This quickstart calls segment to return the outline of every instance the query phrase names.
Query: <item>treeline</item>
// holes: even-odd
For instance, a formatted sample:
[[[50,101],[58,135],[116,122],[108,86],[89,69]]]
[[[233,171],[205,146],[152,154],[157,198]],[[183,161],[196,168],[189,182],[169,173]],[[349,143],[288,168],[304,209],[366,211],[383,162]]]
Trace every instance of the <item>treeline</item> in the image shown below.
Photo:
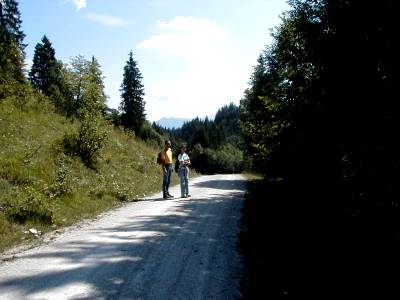
[[[81,125],[79,131],[66,136],[64,143],[66,153],[73,155],[79,155],[89,168],[94,166],[98,154],[108,136],[106,124],[107,120],[132,132],[155,146],[162,145],[162,137],[154,131],[145,117],[144,87],[141,82],[142,76],[131,51],[124,67],[123,78],[120,89],[121,95],[121,101],[119,111],[108,108],[106,104],[107,96],[104,90],[103,77],[100,64],[96,58],[87,59],[80,55],[71,58],[69,62],[65,63],[55,57],[56,52],[46,34],[36,45],[31,68],[26,77],[24,67],[24,34],[21,29],[21,18],[18,8],[18,3],[14,0],[5,0],[0,3],[0,72],[0,100],[12,97],[21,105],[33,98],[38,101],[45,98],[50,100],[58,113],[78,121]]]
[[[275,192],[284,186],[283,197],[271,197],[269,204],[274,211],[273,217],[276,232],[267,239],[276,251],[276,260],[276,274],[264,273],[275,280],[282,279],[281,286],[270,287],[269,291],[284,294],[305,292],[304,295],[318,294],[320,299],[327,295],[343,295],[346,291],[356,295],[382,296],[397,292],[400,243],[399,145],[397,140],[399,124],[398,91],[400,55],[397,19],[398,6],[395,1],[315,0],[291,0],[291,8],[282,18],[282,23],[273,33],[274,42],[261,53],[251,78],[251,85],[240,104],[246,156],[252,159],[252,168],[259,171],[269,179],[269,187],[275,178],[279,184],[269,190]]]
[[[182,128],[172,129],[164,128],[153,122],[153,128],[162,135],[167,136],[171,139],[176,157],[179,152],[179,148],[182,144],[186,144],[192,162],[192,166],[201,173],[234,173],[241,172],[245,167],[245,161],[243,157],[243,145],[239,120],[239,107],[231,103],[220,108],[217,112],[214,120],[196,118],[183,124]]]

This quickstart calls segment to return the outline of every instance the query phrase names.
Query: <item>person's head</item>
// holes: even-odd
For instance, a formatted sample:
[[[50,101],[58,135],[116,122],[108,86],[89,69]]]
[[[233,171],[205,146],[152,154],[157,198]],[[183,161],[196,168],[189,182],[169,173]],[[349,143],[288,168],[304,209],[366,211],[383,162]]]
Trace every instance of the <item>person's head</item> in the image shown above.
[[[183,145],[181,147],[181,153],[185,153],[186,151],[186,147],[187,146]]]
[[[171,141],[169,140],[165,140],[165,145],[164,146],[166,149],[171,148]]]

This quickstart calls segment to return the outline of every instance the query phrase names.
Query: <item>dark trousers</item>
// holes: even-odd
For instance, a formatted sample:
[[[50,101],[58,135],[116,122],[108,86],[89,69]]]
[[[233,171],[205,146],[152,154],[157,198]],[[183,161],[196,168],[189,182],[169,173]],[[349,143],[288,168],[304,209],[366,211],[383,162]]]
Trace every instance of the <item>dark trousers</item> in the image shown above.
[[[164,164],[166,170],[167,170],[166,174],[163,175],[163,182],[162,189],[164,194],[165,194],[169,192],[169,188],[170,182],[172,171],[172,164]]]

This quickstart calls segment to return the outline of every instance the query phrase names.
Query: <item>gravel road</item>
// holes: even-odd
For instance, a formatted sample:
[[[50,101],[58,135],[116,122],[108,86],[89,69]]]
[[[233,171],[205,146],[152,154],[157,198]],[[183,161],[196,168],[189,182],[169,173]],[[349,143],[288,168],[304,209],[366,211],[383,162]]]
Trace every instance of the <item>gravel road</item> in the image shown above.
[[[69,228],[42,243],[37,247],[17,253],[12,259],[0,262],[0,299],[14,300],[25,299],[214,299],[240,299],[239,282],[242,270],[241,257],[237,252],[236,245],[240,230],[239,223],[245,187],[245,179],[240,175],[214,175],[198,177],[190,181],[190,191],[192,198],[161,199],[161,193],[151,195],[140,201],[126,204],[115,210],[107,212],[95,220]],[[169,189],[174,196],[180,196],[179,185]]]

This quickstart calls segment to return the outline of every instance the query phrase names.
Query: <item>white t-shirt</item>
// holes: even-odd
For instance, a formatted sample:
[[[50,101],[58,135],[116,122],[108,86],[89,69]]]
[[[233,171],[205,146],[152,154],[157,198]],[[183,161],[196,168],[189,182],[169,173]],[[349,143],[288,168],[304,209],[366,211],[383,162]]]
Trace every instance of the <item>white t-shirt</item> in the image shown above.
[[[182,153],[184,154],[179,154],[178,157],[178,159],[180,163],[180,167],[186,166],[182,163],[185,161],[190,161],[190,159],[187,153]]]

